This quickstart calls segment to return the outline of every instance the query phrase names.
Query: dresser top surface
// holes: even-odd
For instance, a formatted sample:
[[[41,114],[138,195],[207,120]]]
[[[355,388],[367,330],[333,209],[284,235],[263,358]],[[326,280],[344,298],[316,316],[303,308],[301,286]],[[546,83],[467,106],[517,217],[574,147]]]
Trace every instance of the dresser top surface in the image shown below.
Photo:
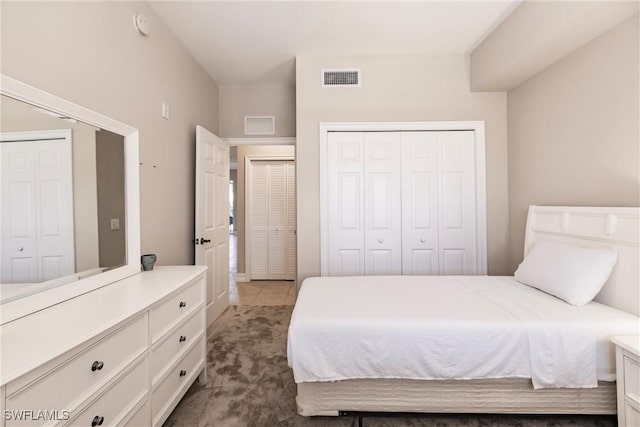
[[[57,357],[138,314],[195,279],[206,271],[205,266],[174,266],[170,267],[157,267],[153,270],[138,274],[0,326],[0,386],[5,384]]]

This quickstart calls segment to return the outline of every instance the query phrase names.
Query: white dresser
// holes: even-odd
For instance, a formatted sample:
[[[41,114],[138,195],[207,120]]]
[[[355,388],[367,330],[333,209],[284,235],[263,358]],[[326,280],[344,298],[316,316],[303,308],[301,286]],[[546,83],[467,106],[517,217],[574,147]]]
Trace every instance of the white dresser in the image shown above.
[[[205,282],[205,266],[179,266],[175,267],[156,267],[154,271],[144,272],[3,325],[0,329],[1,356],[0,365],[0,406],[2,410],[1,427],[60,425],[87,426],[155,426],[163,423],[198,375],[204,380],[206,355]]]
[[[640,336],[616,336],[612,340],[616,347],[617,398],[618,416],[618,423],[620,427],[636,427],[640,426]]]

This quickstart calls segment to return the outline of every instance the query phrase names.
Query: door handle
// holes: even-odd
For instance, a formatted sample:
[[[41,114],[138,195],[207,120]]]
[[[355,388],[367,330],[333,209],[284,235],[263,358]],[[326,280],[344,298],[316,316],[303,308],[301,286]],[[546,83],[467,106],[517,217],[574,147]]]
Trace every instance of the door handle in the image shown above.
[[[426,242],[425,241],[425,238],[421,238],[420,241],[422,243]]]
[[[211,240],[202,238],[200,238],[200,243],[201,245],[207,243],[211,242]]]
[[[385,241],[381,238],[379,238],[378,241],[378,243],[382,243]]]

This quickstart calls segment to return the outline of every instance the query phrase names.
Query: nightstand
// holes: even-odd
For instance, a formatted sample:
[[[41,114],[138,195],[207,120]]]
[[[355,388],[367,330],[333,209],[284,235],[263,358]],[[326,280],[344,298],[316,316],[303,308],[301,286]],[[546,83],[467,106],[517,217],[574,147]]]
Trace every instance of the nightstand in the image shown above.
[[[634,336],[616,336],[612,338],[612,342],[616,345],[616,366],[618,423],[619,427],[636,427],[640,426],[640,336],[636,335]]]

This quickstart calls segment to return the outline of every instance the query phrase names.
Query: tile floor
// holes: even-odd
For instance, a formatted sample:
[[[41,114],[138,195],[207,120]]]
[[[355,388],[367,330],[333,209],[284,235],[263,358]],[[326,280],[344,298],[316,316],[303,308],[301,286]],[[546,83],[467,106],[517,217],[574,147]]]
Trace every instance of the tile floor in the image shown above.
[[[237,266],[237,235],[234,233],[230,235],[230,259],[229,296],[231,305],[254,305],[258,306],[275,305],[294,305],[296,299],[297,289],[294,281],[264,281],[236,282]]]

